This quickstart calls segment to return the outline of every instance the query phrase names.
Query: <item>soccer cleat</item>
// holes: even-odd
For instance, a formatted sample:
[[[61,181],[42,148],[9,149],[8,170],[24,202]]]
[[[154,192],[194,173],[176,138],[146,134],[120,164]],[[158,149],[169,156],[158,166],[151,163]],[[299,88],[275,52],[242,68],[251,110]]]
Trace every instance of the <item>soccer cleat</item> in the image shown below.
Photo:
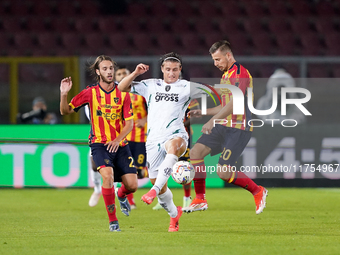
[[[101,196],[101,193],[99,193],[93,192],[90,198],[89,202],[89,206],[92,207],[93,207],[97,205],[99,200]]]
[[[159,210],[163,208],[158,202],[152,209],[155,210]]]
[[[260,214],[266,206],[266,198],[268,194],[268,190],[261,186],[258,187],[260,187],[260,191],[255,195],[254,194],[254,198],[256,206],[256,214]]]
[[[208,209],[207,199],[203,199],[195,198],[188,207],[182,208],[183,212],[190,213],[196,211],[203,211]]]
[[[178,215],[174,218],[170,217],[170,225],[168,231],[169,232],[175,232],[179,230],[179,220],[183,212],[182,211],[182,207],[178,206],[177,209]]]
[[[110,222],[109,226],[109,230],[112,232],[118,232],[122,231],[120,230],[118,221],[113,221],[111,222]]]
[[[120,198],[118,195],[118,188],[115,189],[116,197],[117,197],[120,204],[120,208],[123,214],[127,216],[129,216],[129,212],[131,211],[131,208],[127,198],[126,197],[124,198]]]
[[[153,189],[150,190],[150,191],[145,194],[141,197],[141,200],[147,204],[151,204],[157,195],[156,191]]]
[[[191,203],[192,201],[191,197],[185,197],[184,195],[183,200],[183,208],[184,208],[188,207]]]

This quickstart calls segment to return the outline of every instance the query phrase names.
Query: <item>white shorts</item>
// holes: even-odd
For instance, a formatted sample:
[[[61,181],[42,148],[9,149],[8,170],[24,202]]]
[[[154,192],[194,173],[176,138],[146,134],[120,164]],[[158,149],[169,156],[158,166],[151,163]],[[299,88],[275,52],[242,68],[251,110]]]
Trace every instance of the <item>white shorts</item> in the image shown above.
[[[165,143],[170,140],[176,137],[180,137],[184,139],[186,143],[186,148],[188,147],[188,134],[186,133],[180,133],[172,135],[165,140],[161,142],[154,142],[146,143],[146,149],[148,165],[148,174],[150,179],[155,179],[157,176],[158,172],[158,168],[163,161],[164,161],[165,157],[167,154],[165,147]],[[183,154],[184,155],[186,151],[187,150],[185,150]]]

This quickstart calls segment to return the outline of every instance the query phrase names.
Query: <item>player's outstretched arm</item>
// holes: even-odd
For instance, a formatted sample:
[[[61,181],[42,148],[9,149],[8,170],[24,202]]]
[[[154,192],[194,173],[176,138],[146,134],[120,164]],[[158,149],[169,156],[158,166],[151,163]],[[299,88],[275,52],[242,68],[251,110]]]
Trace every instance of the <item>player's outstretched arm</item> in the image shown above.
[[[130,92],[131,86],[131,84],[135,78],[142,74],[143,74],[149,70],[149,66],[141,63],[137,65],[135,70],[127,76],[121,80],[119,84],[118,85],[118,89],[121,91],[126,92]]]
[[[189,117],[198,118],[202,117],[202,114],[201,109],[193,109],[195,110],[190,110],[187,115]],[[214,115],[218,113],[222,108],[222,106],[220,105],[217,106],[212,108],[208,108],[207,111],[206,115]]]
[[[223,119],[232,114],[233,110],[233,100],[231,97],[231,99],[223,108],[221,105],[214,108],[221,107],[219,108],[220,110],[204,125],[203,126],[201,132],[206,134],[210,134],[212,129],[213,128],[215,124],[214,120],[218,120]]]
[[[71,77],[67,77],[63,79],[62,78],[60,85],[60,93],[61,91],[60,98],[60,109],[61,115],[67,115],[74,112],[74,111],[71,106],[68,105],[67,98],[68,93],[72,87],[72,82]]]

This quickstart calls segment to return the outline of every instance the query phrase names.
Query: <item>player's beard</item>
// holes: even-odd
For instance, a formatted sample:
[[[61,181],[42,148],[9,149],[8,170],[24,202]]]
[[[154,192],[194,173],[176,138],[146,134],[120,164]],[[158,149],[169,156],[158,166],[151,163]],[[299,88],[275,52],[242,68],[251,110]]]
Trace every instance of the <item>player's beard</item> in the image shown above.
[[[112,80],[108,80],[106,77],[101,74],[100,73],[100,77],[102,81],[108,84],[110,84],[114,81],[113,78],[113,74],[112,76]]]

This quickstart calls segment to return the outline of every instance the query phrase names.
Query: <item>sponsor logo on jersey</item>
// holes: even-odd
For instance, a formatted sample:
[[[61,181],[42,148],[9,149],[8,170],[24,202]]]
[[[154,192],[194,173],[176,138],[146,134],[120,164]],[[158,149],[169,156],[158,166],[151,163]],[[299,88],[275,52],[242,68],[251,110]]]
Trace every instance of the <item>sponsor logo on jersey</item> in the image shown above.
[[[171,101],[178,102],[179,100],[179,94],[175,93],[163,93],[157,92],[155,97],[155,101],[157,102],[164,101]]]
[[[118,113],[112,113],[102,112],[101,110],[97,110],[96,113],[96,114],[98,117],[102,117],[108,120],[115,120],[119,118],[120,118],[120,114]]]

